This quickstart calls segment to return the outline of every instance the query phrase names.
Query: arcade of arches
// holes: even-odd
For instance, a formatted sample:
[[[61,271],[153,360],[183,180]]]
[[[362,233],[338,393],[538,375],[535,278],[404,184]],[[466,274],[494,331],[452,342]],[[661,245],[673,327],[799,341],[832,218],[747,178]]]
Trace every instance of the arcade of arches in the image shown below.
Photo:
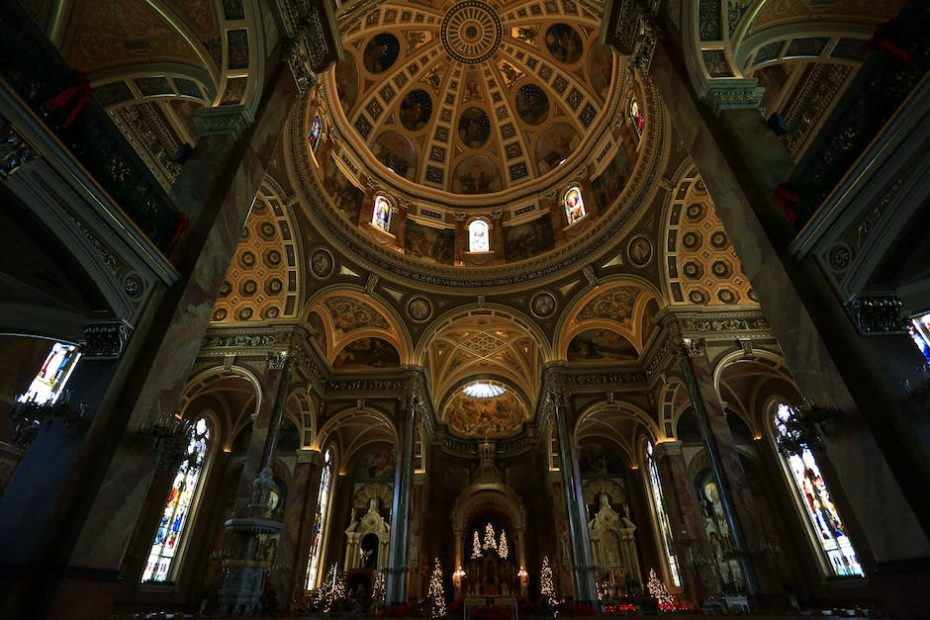
[[[12,0],[0,8],[0,282],[0,399],[11,415],[0,418],[0,606],[3,617],[93,620],[150,611],[194,613],[420,613],[431,583],[441,583],[452,613],[490,613],[488,605],[539,615],[695,611],[805,614],[838,608],[916,618],[930,615],[922,584],[930,583],[930,279],[927,274],[930,179],[930,10],[923,0],[464,0],[276,0]]]

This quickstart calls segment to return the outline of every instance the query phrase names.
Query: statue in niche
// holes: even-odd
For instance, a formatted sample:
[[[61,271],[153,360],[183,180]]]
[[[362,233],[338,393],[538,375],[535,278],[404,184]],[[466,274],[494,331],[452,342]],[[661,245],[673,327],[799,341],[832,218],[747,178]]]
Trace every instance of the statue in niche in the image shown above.
[[[641,574],[634,536],[636,527],[630,518],[628,505],[624,504],[622,517],[611,505],[609,496],[603,493],[598,496],[599,507],[597,512],[588,524],[594,559],[600,575],[605,576],[613,583],[620,583],[632,580],[642,583]]]

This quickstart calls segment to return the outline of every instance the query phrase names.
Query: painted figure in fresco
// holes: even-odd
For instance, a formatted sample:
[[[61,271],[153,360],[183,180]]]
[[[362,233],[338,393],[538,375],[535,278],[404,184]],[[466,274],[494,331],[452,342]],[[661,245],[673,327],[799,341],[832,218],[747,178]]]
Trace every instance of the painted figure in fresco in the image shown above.
[[[541,88],[535,85],[531,84],[522,87],[518,90],[516,98],[516,108],[519,115],[525,122],[531,125],[536,125],[542,122],[548,114],[549,106],[548,98]]]
[[[399,42],[392,34],[382,33],[375,36],[368,44],[363,53],[363,65],[370,71],[374,73],[381,73],[387,70],[396,61],[399,51]]]
[[[432,110],[432,104],[429,96],[424,90],[416,90],[409,93],[401,103],[400,110],[400,118],[402,125],[413,132],[423,127],[429,120]]]
[[[583,47],[581,39],[577,32],[572,28],[566,24],[555,24],[548,29],[546,35],[546,44],[547,48],[554,58],[560,62],[570,64],[578,61],[582,55]]]

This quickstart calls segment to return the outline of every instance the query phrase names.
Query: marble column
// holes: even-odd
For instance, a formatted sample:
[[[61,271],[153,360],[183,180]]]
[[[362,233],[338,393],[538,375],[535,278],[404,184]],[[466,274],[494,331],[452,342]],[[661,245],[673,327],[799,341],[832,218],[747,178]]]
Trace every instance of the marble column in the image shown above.
[[[674,536],[675,553],[683,574],[683,586],[687,594],[696,602],[700,603],[721,593],[721,584],[713,563],[712,551],[707,538],[695,489],[681,450],[681,443],[677,441],[665,441],[655,445],[654,455],[665,499],[665,504]]]
[[[802,394],[814,404],[836,406],[849,415],[842,432],[826,438],[827,452],[854,513],[853,540],[861,539],[879,564],[889,563],[902,570],[901,561],[915,568],[913,560],[930,554],[930,460],[911,429],[916,416],[906,398],[901,380],[913,371],[901,372],[916,355],[897,355],[907,347],[887,347],[890,341],[904,342],[904,336],[860,336],[813,257],[798,261],[788,249],[796,234],[781,209],[772,200],[774,188],[788,179],[794,167],[785,149],[754,110],[725,110],[717,118],[698,100],[688,80],[680,52],[658,44],[650,72],[683,147],[690,153],[714,201],[717,213],[726,228]]]
[[[711,368],[702,342],[681,337],[676,345],[682,375],[691,400],[704,446],[717,487],[722,507],[729,529],[733,546],[749,595],[759,600],[782,592],[772,557],[762,551],[770,546],[761,527],[758,514],[722,404],[715,390]]]
[[[406,587],[408,572],[408,542],[414,446],[418,416],[423,400],[420,375],[407,377],[402,408],[403,419],[399,425],[399,434],[401,441],[395,476],[391,531],[390,554],[386,587],[386,602],[391,605],[406,604]]]
[[[552,422],[555,426],[560,455],[560,472],[570,539],[575,592],[575,601],[579,603],[596,604],[595,568],[591,555],[591,546],[587,523],[587,513],[581,488],[581,480],[575,448],[569,428],[568,395],[560,369],[550,369],[546,375],[547,387],[546,396]]]
[[[293,81],[286,68],[270,77],[259,111],[254,117],[249,109],[237,106],[204,109],[194,118],[200,137],[172,192],[179,208],[190,217],[190,227],[181,239],[173,257],[182,278],[164,294],[146,335],[137,331],[133,340],[138,339],[143,347],[119,395],[115,396],[111,411],[124,430],[121,437],[108,439],[117,443],[110,458],[97,458],[95,464],[100,470],[98,487],[81,489],[92,497],[81,505],[83,513],[70,521],[68,566],[82,567],[58,585],[56,592],[46,596],[53,617],[68,617],[76,599],[92,601],[98,617],[110,614],[118,589],[105,588],[98,594],[88,595],[88,588],[97,584],[94,571],[117,574],[122,568],[127,547],[144,504],[155,467],[156,455],[137,437],[138,426],[157,417],[158,410],[175,411],[206,330],[214,301],[239,239],[239,235],[276,147],[295,96]]]

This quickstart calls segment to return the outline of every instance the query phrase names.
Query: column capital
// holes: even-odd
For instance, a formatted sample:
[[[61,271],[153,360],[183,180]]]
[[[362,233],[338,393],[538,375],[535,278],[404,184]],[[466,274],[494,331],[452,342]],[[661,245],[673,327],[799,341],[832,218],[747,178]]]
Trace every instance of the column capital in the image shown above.
[[[704,101],[717,115],[721,110],[733,109],[755,109],[760,108],[765,89],[759,86],[757,78],[722,78],[709,80],[704,87]]]
[[[316,466],[323,464],[323,454],[319,450],[311,449],[302,449],[297,452],[297,463],[300,464],[304,463]]]
[[[667,440],[665,441],[661,441],[655,444],[653,453],[656,459],[660,459],[669,456],[682,455],[682,442],[678,440]]]
[[[864,336],[896,334],[902,334],[906,332],[907,320],[902,316],[903,304],[896,295],[878,295],[866,296],[855,295],[843,305],[846,311],[860,335]]]
[[[227,106],[200,108],[194,113],[193,120],[194,127],[198,138],[202,138],[210,136],[225,136],[239,139],[254,123],[254,117],[250,109],[244,105]]]
[[[705,343],[703,339],[687,337],[678,337],[673,340],[673,350],[676,356],[683,358],[694,358],[703,356],[705,353]]]
[[[86,359],[107,360],[118,359],[124,350],[132,331],[131,327],[124,321],[118,320],[98,321],[91,322],[84,326],[82,333],[83,337],[80,346],[82,356]]]

